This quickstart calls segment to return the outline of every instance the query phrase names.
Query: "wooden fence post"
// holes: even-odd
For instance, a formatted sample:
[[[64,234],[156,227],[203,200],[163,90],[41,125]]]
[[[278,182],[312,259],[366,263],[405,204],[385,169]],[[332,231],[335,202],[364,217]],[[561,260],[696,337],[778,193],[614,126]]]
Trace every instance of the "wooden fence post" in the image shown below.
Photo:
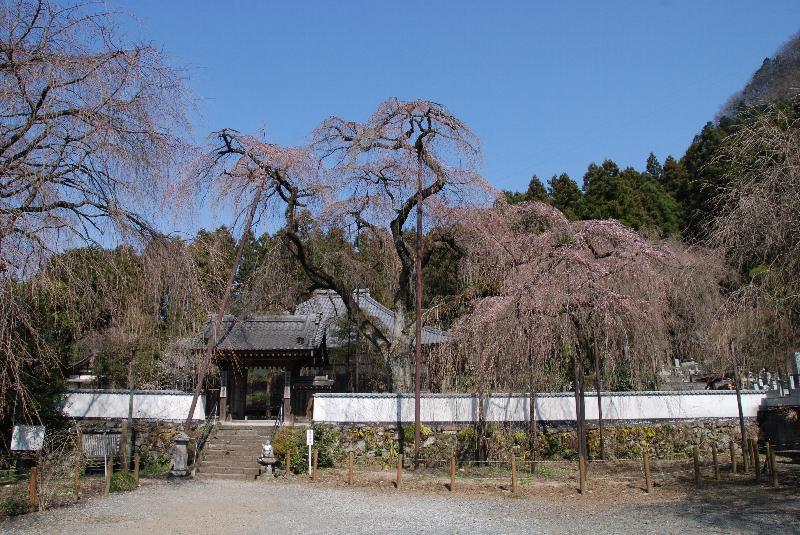
[[[450,491],[453,492],[455,483],[456,475],[456,463],[455,456],[451,456],[450,463]]]
[[[139,486],[139,482],[140,460],[140,456],[138,452],[137,452],[134,457],[134,480],[137,487]]]
[[[38,474],[39,470],[37,466],[34,466],[30,471],[29,475],[28,496],[28,507],[33,511],[37,504],[37,496]]]
[[[313,453],[313,457],[312,478],[311,476],[312,481],[316,480],[318,461],[318,448],[314,448]]]
[[[699,447],[695,445],[693,449],[694,478],[695,485],[700,485],[701,477],[700,469],[699,452]]]
[[[396,489],[400,489],[402,483],[403,467],[403,456],[398,454],[396,473]]]
[[[289,451],[288,450],[285,454],[285,476],[288,477],[291,473],[291,455]]]
[[[751,448],[753,452],[753,461],[755,481],[759,481],[761,476],[761,471],[760,456],[758,450],[758,445],[756,439],[751,439]]]
[[[512,493],[516,493],[518,484],[517,475],[516,463],[515,459],[515,455],[512,453],[511,459],[512,481],[511,489]]]
[[[108,496],[110,491],[110,485],[113,467],[113,459],[109,458],[107,462],[107,466],[104,490],[104,496]]]
[[[80,484],[81,466],[80,462],[76,462],[75,467],[73,488],[74,496],[76,501],[80,499],[80,489],[81,485]]]
[[[718,482],[721,478],[720,469],[718,459],[718,454],[716,442],[712,440],[712,456],[714,468],[714,477]]]
[[[646,450],[643,450],[642,454],[643,462],[643,467],[645,479],[646,487],[646,492],[649,493],[651,492],[653,487],[652,483],[650,467],[649,456]]]
[[[735,454],[735,445],[732,437],[729,442],[730,456],[731,464],[731,468],[732,474],[737,474],[737,460]]]
[[[750,457],[751,453],[749,445],[749,441],[743,439],[742,443],[743,469],[743,473],[749,472],[750,468]]]
[[[353,452],[351,451],[348,456],[348,475],[347,479],[348,485],[352,485],[353,471]]]
[[[767,443],[768,449],[768,461],[770,469],[771,477],[771,486],[776,489],[779,485],[775,455],[775,451],[770,442]]]
[[[584,495],[586,491],[586,482],[587,484],[586,475],[586,467],[585,462],[583,456],[579,455],[578,463],[579,473],[579,492]]]

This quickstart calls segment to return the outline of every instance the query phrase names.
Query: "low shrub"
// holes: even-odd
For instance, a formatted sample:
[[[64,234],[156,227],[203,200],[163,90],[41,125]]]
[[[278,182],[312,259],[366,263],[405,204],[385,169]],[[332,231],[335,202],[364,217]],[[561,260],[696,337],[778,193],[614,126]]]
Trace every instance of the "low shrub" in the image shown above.
[[[142,464],[140,468],[140,473],[143,475],[152,477],[165,475],[171,468],[171,459],[165,455],[155,455],[151,457],[149,456],[142,458]]]
[[[26,513],[28,510],[27,498],[21,495],[12,495],[0,501],[0,511],[8,516],[15,516]]]
[[[117,472],[112,474],[109,488],[110,492],[122,492],[134,490],[137,486],[133,475],[129,472],[125,471]]]

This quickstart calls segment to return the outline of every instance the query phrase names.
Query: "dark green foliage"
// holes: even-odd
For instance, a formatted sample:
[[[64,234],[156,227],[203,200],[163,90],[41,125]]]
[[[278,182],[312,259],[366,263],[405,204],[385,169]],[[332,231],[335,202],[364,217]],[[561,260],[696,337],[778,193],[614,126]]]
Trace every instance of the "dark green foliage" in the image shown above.
[[[718,159],[725,139],[733,126],[730,120],[724,120],[718,125],[711,123],[707,123],[688,149],[681,161],[687,175],[686,190],[682,197],[678,199],[683,205],[686,221],[686,227],[687,235],[693,237],[702,237],[706,231],[706,226],[716,210],[716,200],[722,189],[727,185],[729,169]]]
[[[663,171],[663,169],[657,157],[651,152],[647,158],[645,174],[649,177],[660,181]]]
[[[282,467],[287,451],[290,455],[291,469],[294,473],[306,472],[308,467],[308,448],[306,444],[306,429],[298,427],[281,427],[276,433],[272,441],[274,453]],[[342,448],[340,442],[340,430],[335,426],[320,424],[316,424],[311,427],[314,431],[314,446],[318,451],[318,468],[332,467],[342,458]]]
[[[548,186],[552,205],[561,211],[570,219],[578,219],[583,199],[583,194],[575,181],[570,178],[568,174],[562,173],[561,175],[552,177],[549,181]]]
[[[541,180],[535,174],[531,179],[528,186],[527,191],[523,192],[504,191],[507,201],[511,204],[515,204],[523,202],[536,201],[548,203],[550,199],[548,192]]]
[[[675,235],[680,229],[680,208],[674,198],[666,191],[651,172],[661,174],[660,168],[654,158],[649,163],[650,171],[643,174],[630,167],[622,171],[613,161],[607,160],[600,165],[590,164],[584,179],[584,195],[580,215],[582,219],[615,219],[635,229],[653,229],[663,236]]]
[[[17,516],[28,512],[27,497],[20,493],[16,493],[0,501],[0,511],[7,516]]]
[[[134,490],[137,486],[133,475],[127,471],[120,471],[112,474],[109,488],[110,492],[124,492]]]

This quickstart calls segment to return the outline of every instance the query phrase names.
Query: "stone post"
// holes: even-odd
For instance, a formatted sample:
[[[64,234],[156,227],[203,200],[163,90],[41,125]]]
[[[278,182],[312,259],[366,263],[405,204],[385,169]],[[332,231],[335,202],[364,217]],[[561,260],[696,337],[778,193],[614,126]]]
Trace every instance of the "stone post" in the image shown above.
[[[188,445],[190,438],[185,433],[180,433],[173,438],[174,445],[173,448],[171,475],[179,477],[184,477],[188,475]]]

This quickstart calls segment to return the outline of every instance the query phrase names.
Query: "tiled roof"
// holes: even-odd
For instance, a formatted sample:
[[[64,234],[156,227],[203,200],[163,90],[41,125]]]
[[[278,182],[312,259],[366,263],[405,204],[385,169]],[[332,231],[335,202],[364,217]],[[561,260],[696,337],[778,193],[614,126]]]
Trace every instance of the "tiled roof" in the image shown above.
[[[303,314],[301,315],[274,315],[252,316],[237,319],[233,316],[225,316],[222,322],[219,335],[217,349],[222,350],[255,351],[272,350],[288,350],[297,351],[318,349],[322,340],[318,334],[321,330],[320,314]],[[211,333],[211,325],[209,321],[204,330],[203,339],[207,340]]]
[[[326,343],[328,347],[341,347],[347,344],[347,340],[340,337],[335,325],[336,319],[347,315],[346,307],[341,297],[335,292],[331,290],[316,290],[311,298],[297,306],[295,310],[295,314],[319,314],[322,328],[318,334],[319,339],[326,333]],[[374,318],[388,330],[393,326],[395,313],[375,300],[366,289],[354,290],[354,296],[360,307],[365,313]],[[430,327],[423,327],[422,338],[422,344],[442,343],[448,340],[448,332]]]

